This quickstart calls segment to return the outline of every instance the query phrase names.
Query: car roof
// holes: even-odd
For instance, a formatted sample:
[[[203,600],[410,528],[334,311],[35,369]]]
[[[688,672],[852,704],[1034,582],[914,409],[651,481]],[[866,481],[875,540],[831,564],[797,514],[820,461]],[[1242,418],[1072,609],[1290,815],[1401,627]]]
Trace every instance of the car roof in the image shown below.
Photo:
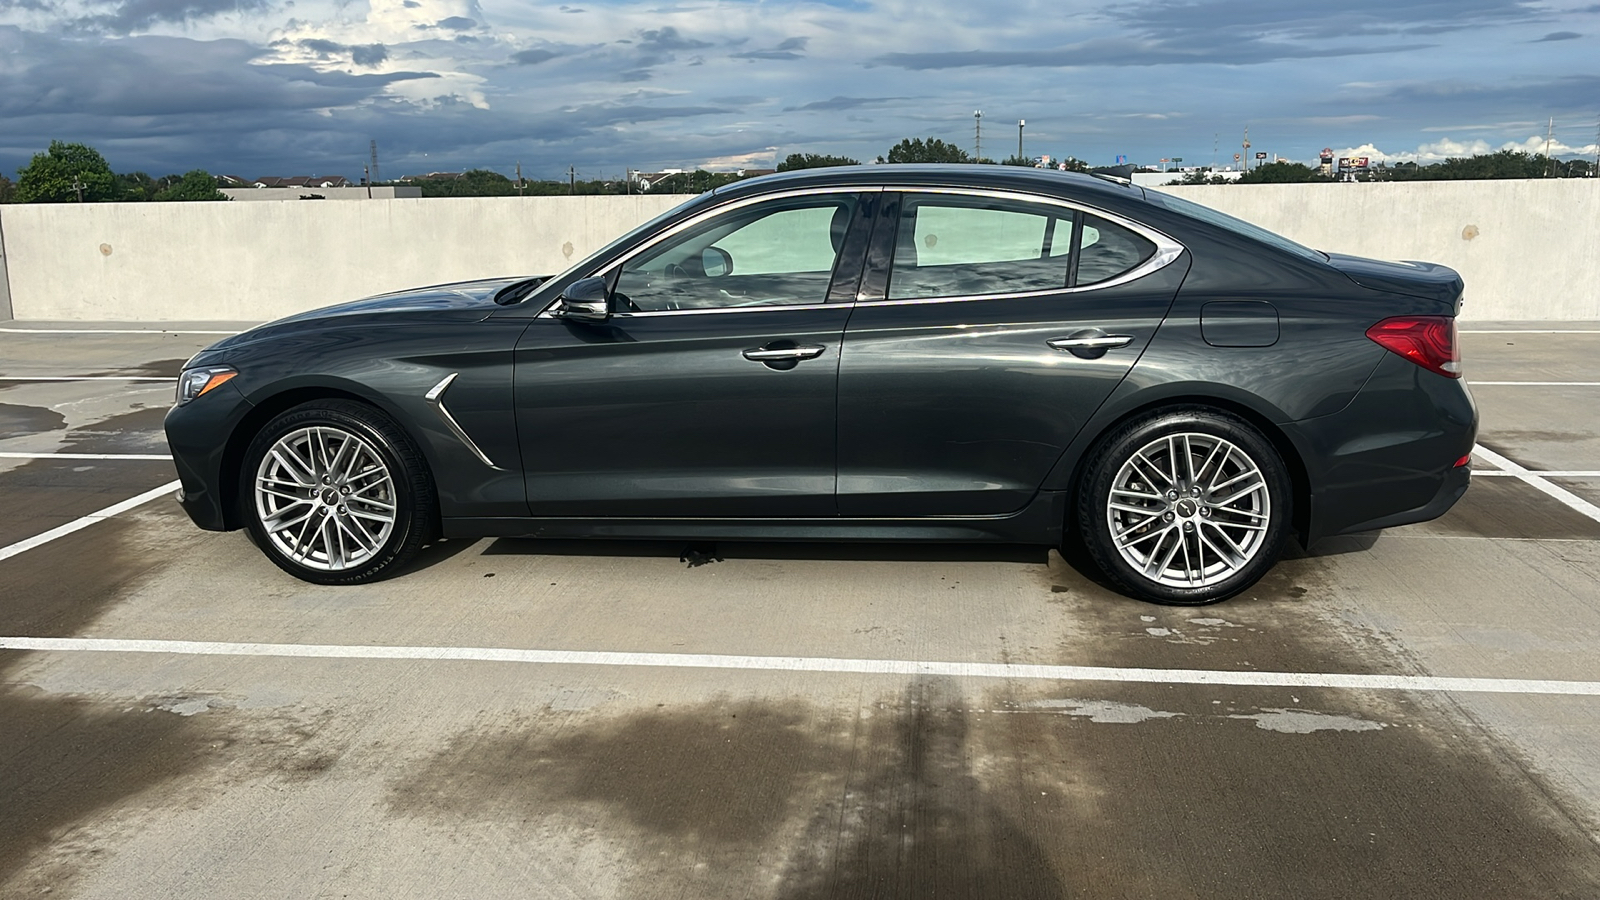
[[[880,185],[900,187],[952,187],[1004,189],[1078,197],[1083,199],[1100,198],[1112,203],[1144,200],[1143,189],[1124,182],[1108,180],[1080,173],[1028,167],[985,164],[861,164],[857,165],[797,170],[743,180],[716,189],[712,192],[719,200],[792,188]]]

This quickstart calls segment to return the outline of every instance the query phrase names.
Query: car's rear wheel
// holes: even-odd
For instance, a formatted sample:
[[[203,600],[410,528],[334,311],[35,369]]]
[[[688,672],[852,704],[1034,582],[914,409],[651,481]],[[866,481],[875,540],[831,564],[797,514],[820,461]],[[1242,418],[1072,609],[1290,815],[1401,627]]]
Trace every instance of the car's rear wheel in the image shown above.
[[[1276,562],[1288,532],[1292,500],[1290,480],[1279,453],[1259,431],[1236,415],[1204,407],[1176,407],[1128,422],[1107,436],[1091,456],[1077,497],[1077,528],[1093,560],[1117,586],[1142,599],[1172,605],[1200,605],[1226,599],[1253,585]]]
[[[430,540],[436,527],[434,488],[423,455],[408,435],[383,413],[361,403],[338,399],[307,402],[272,418],[251,440],[241,472],[241,514],[254,541],[277,566],[304,580],[322,584],[357,584],[375,580],[397,570]]]

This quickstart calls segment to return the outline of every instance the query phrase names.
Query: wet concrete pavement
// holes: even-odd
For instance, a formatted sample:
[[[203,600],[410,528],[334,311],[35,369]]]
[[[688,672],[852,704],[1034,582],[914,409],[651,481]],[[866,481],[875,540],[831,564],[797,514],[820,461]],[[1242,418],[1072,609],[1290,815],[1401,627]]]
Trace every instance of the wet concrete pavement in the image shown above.
[[[1136,683],[427,659],[0,650],[0,897],[409,897],[1312,897],[1600,897],[1600,698],[1579,696]],[[718,544],[715,562],[688,566],[677,543],[490,541],[443,543],[406,577],[354,589],[317,588],[285,577],[240,536],[198,532],[170,502],[155,502],[0,562],[0,636],[402,647],[508,648],[1181,669],[1600,681],[1600,523],[1513,477],[1477,477],[1463,504],[1439,522],[1335,541],[1285,560],[1247,595],[1202,610],[1150,607],[1107,592],[1056,553],[1035,548]],[[155,399],[110,383],[0,383],[0,404],[46,411],[0,418],[0,452],[150,453]],[[169,463],[123,460],[1,460],[0,502],[9,512],[0,546],[171,480]],[[1517,385],[1477,388],[1486,445],[1530,468],[1600,469],[1600,456],[1582,456],[1600,413]],[[1600,381],[1599,335],[1465,335],[1471,379]],[[44,357],[0,334],[0,358],[28,362],[30,374],[124,373],[187,355],[211,337],[55,338]],[[1600,479],[1561,480],[1582,496]]]

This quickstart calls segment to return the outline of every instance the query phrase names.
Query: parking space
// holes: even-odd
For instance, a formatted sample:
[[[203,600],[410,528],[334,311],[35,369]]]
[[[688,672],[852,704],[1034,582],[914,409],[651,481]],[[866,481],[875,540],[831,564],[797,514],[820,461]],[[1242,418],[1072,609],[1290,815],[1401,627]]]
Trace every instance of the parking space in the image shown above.
[[[159,437],[172,383],[107,380],[167,376],[211,335],[1,334],[0,425],[0,657],[0,896],[151,897],[1005,897],[1600,897],[1600,403],[1600,333],[1513,323],[1462,335],[1483,429],[1472,490],[1440,521],[1335,540],[1282,561],[1253,591],[1213,608],[1158,608],[1109,593],[1060,553],[1032,547],[725,544],[693,556],[679,543],[443,541],[404,577],[357,588],[320,588],[285,577],[240,535],[198,532],[167,499],[88,521],[80,518],[172,481]],[[6,549],[72,522],[84,527],[8,556]]]

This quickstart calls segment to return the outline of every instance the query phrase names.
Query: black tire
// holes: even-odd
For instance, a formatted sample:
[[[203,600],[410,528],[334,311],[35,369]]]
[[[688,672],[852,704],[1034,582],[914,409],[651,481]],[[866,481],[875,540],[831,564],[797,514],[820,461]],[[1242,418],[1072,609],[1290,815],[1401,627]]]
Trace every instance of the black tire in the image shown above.
[[[1086,461],[1068,532],[1076,530],[1093,560],[1115,587],[1139,599],[1166,605],[1194,606],[1218,602],[1242,592],[1259,580],[1277,561],[1293,520],[1291,480],[1278,450],[1255,427],[1237,415],[1208,407],[1186,405],[1160,409],[1126,422],[1104,436]],[[1112,507],[1112,488],[1117,488],[1118,507]]]
[[[253,542],[280,568],[300,579],[317,584],[350,585],[376,581],[397,571],[437,534],[438,518],[434,482],[421,450],[405,431],[384,413],[365,404],[340,398],[302,403],[272,418],[259,430],[247,448],[239,475],[239,512]],[[293,455],[297,446],[314,455],[320,447],[324,466],[314,456]],[[294,517],[310,509],[297,536]],[[258,493],[258,479],[266,476],[265,491]],[[300,464],[309,458],[318,470]]]

